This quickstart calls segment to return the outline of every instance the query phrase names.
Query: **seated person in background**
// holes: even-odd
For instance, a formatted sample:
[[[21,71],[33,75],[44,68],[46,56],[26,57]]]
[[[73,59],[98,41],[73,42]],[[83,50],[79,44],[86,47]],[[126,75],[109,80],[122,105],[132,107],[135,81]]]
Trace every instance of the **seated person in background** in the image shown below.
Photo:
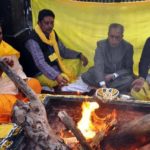
[[[61,87],[63,91],[74,91],[74,90],[82,92],[87,92],[93,87],[99,88],[100,87],[116,88],[117,89],[121,92],[128,92],[130,89],[131,82],[133,81],[133,46],[129,43],[123,39],[124,28],[121,24],[113,23],[114,24],[110,24],[108,32],[108,38],[104,40],[97,42],[97,46],[94,59],[94,66],[90,68],[87,72],[83,73],[81,77],[78,79],[76,83],[73,83],[68,86]]]
[[[140,78],[134,80],[132,84],[133,87],[131,91],[131,94],[135,99],[140,100],[150,100],[150,80],[147,80],[147,82],[144,78],[140,77]]]
[[[28,58],[28,63],[30,63],[30,65],[28,65],[28,71],[32,70],[32,76],[37,78],[41,83],[43,85],[45,85],[51,87],[57,86],[62,86],[75,79],[76,77],[72,70],[74,66],[70,66],[70,68],[67,68],[66,65],[70,65],[68,61],[68,64],[67,64],[63,62],[63,58],[70,59],[77,59],[82,61],[84,66],[86,66],[88,62],[85,56],[79,52],[66,48],[61,42],[53,28],[54,28],[54,22],[55,16],[53,12],[50,10],[44,9],[39,12],[38,19],[38,23],[35,28],[31,33],[31,34],[29,38],[25,43],[26,50],[27,49],[30,53],[30,58]]]
[[[132,83],[133,87],[131,93],[132,96],[137,99],[150,100],[150,39],[149,37],[146,41],[146,42],[143,49],[139,65],[139,74],[140,78],[137,79]]]
[[[24,97],[18,90],[18,89],[13,82],[1,69],[0,72],[0,123],[6,123],[10,122],[12,108],[15,103],[17,99],[25,101],[27,101],[27,98]],[[17,51],[7,43],[4,41],[3,40],[2,28],[0,24],[0,58],[8,64],[14,72],[27,82],[27,83],[36,93],[40,93],[41,91],[41,86],[38,80],[30,78],[27,78],[27,77],[24,73],[20,64],[19,63],[18,59],[20,55],[18,51]]]
[[[148,38],[145,43],[142,53],[139,65],[139,76],[144,78],[145,80],[147,78],[148,72],[150,69],[150,38]]]

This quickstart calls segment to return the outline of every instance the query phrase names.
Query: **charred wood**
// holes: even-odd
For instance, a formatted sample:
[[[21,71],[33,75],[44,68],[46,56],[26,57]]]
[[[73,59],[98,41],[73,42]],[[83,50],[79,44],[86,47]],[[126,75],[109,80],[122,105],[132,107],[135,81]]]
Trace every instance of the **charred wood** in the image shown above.
[[[139,119],[137,119],[123,125],[119,128],[110,133],[109,135],[105,137],[102,143],[104,149],[108,149],[109,146],[110,148],[111,146],[112,150],[132,150],[140,147],[144,145],[149,143],[150,141],[150,114],[144,116]]]
[[[92,149],[88,143],[87,144],[86,140],[82,134],[79,129],[78,130],[74,122],[70,116],[64,111],[60,111],[58,114],[58,115],[61,120],[69,130],[73,131],[72,132],[80,143],[83,149],[86,150],[92,150]]]

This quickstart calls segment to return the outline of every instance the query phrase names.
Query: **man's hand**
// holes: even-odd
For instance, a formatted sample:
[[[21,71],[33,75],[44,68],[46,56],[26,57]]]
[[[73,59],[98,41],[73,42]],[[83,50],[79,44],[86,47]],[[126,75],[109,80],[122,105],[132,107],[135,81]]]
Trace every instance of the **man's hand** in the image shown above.
[[[105,77],[105,81],[108,82],[113,79],[114,79],[114,75],[112,74],[107,74]]]
[[[3,61],[8,65],[9,65],[11,68],[14,64],[13,60],[6,58],[4,58]]]
[[[60,76],[59,74],[56,78],[56,82],[57,81],[59,86],[63,86],[67,84],[68,82],[68,80],[60,74]]]
[[[136,79],[132,82],[132,86],[135,91],[139,92],[143,86],[144,84],[145,79],[141,77],[137,79]]]
[[[85,66],[88,64],[88,59],[82,54],[81,54],[80,59],[82,62],[84,67]]]

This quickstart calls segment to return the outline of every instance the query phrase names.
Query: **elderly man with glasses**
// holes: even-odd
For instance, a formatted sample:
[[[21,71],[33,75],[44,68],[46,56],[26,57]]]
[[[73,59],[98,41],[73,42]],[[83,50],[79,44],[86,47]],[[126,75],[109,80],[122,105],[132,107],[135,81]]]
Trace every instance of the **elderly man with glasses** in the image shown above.
[[[121,92],[129,92],[131,84],[133,80],[133,46],[129,43],[123,39],[124,27],[120,24],[116,23],[112,23],[109,27],[108,32],[108,38],[97,42],[97,46],[94,59],[94,66],[92,67],[79,78],[76,82],[62,88],[63,91],[74,91],[87,92],[93,87],[99,88],[100,87],[116,88],[117,89]],[[78,84],[78,89],[77,87]]]

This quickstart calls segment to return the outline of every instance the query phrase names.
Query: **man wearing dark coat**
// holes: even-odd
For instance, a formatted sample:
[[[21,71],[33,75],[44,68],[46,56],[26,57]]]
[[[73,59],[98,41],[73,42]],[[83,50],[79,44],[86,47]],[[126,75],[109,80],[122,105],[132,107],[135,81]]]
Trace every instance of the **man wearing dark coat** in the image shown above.
[[[94,59],[94,66],[90,68],[87,72],[83,73],[77,82],[80,87],[78,88],[82,89],[81,86],[86,87],[85,85],[87,85],[87,90],[88,92],[90,90],[89,86],[98,88],[101,87],[115,88],[123,92],[125,91],[129,91],[131,83],[133,80],[133,46],[128,42],[123,39],[124,27],[120,24],[116,23],[112,23],[109,27],[108,32],[108,38],[97,42],[97,46]],[[65,91],[66,90],[70,90],[69,87],[70,86],[72,91],[73,90],[73,86],[75,83],[70,85],[67,87],[61,88]],[[81,90],[81,92],[86,92],[86,89],[82,90],[84,91]],[[76,88],[75,88],[77,91],[77,86]]]
[[[150,69],[150,36],[146,41],[143,49],[139,65],[139,76],[144,78],[145,80],[148,74],[148,70]]]

